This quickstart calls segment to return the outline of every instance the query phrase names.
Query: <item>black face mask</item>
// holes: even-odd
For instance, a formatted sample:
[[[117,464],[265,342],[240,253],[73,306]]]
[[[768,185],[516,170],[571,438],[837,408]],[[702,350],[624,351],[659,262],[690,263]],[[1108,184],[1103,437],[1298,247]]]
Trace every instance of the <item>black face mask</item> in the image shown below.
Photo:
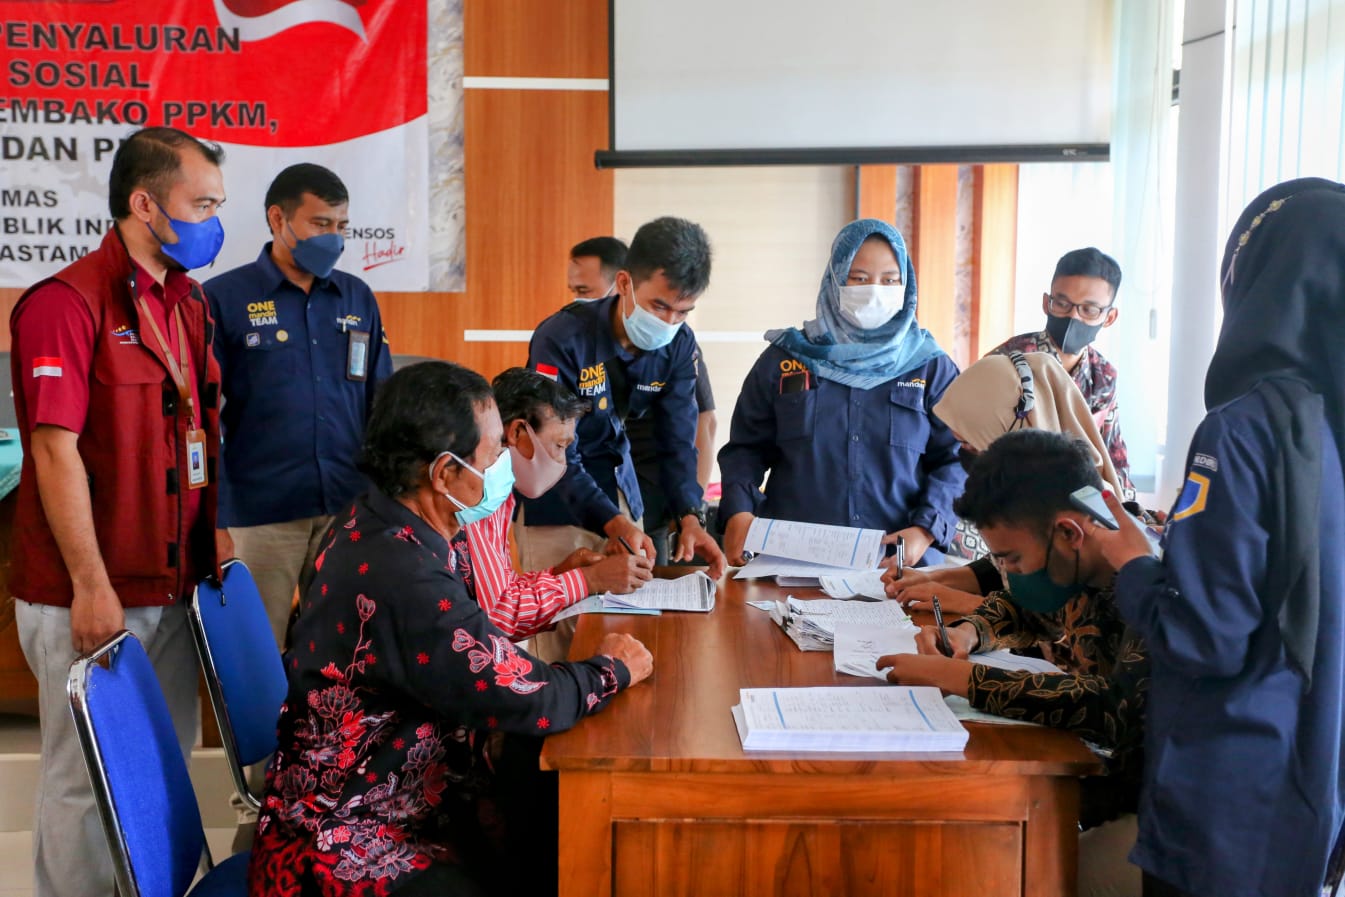
[[[1101,322],[1094,324],[1086,324],[1073,316],[1059,317],[1047,314],[1046,331],[1059,348],[1062,355],[1076,355],[1089,345],[1103,326]]]
[[[980,453],[965,447],[959,448],[958,460],[964,471],[970,474],[972,468]]]

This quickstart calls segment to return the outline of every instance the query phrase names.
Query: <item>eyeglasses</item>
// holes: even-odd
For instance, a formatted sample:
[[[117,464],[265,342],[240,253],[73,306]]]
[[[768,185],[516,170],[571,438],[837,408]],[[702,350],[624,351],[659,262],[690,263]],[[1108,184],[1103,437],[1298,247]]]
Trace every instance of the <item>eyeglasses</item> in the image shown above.
[[[1090,303],[1077,304],[1062,296],[1046,296],[1050,313],[1063,318],[1077,312],[1079,318],[1087,322],[1095,322],[1102,318],[1105,313],[1111,309],[1114,303],[1104,306],[1100,306]]]

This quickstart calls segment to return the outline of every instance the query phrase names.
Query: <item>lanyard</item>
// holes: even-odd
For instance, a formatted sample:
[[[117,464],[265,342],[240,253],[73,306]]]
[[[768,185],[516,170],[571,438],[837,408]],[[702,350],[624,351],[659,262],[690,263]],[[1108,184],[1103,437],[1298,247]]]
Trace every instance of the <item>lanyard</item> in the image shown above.
[[[182,404],[187,409],[189,420],[189,429],[195,430],[196,422],[190,386],[185,372],[189,370],[189,362],[188,345],[181,319],[180,308],[175,305],[171,315],[175,323],[179,340],[179,359],[175,359],[168,344],[158,326],[144,297],[140,296],[137,300],[144,318],[148,323],[166,358],[171,375],[177,387]]]

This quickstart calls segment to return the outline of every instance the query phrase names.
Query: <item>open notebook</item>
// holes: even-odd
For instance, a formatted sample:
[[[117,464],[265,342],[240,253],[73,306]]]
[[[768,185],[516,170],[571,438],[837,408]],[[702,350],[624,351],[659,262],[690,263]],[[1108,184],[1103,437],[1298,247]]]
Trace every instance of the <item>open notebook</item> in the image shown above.
[[[888,688],[832,687],[740,689],[740,704],[731,709],[745,750],[818,751],[905,751],[928,752],[962,751],[968,739],[968,732],[945,704],[937,688],[896,686]]]
[[[778,584],[787,587],[816,587],[821,576],[857,576],[875,570],[883,556],[882,531],[876,530],[758,518],[751,523],[745,542],[745,549],[758,555],[734,575],[741,579],[775,577]]]

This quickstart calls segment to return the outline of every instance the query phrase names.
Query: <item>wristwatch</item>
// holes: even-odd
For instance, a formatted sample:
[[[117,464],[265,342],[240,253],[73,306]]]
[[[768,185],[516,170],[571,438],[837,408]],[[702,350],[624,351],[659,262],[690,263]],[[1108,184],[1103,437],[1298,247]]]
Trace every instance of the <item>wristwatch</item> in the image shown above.
[[[689,508],[682,511],[677,515],[678,525],[685,516],[691,516],[695,517],[702,528],[706,528],[707,522],[707,516],[705,508],[702,506],[695,508]]]

